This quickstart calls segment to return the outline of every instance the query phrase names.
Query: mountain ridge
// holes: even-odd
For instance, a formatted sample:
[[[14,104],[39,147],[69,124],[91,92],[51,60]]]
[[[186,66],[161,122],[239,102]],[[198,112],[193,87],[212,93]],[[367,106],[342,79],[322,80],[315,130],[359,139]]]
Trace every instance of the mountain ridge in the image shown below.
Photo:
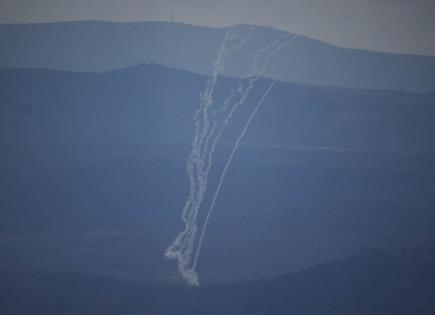
[[[0,65],[31,68],[44,67],[54,69],[100,72],[150,61],[202,74],[209,75],[218,49],[228,27],[220,28],[210,28],[172,22],[107,22],[84,21],[31,24],[0,24]],[[389,53],[347,48],[343,48],[304,36],[294,34],[295,38],[273,59],[264,76],[270,78],[277,77],[280,73],[282,81],[330,86],[353,87],[365,89],[388,89],[414,91],[427,91],[435,88],[435,57],[418,55]],[[241,38],[250,38],[246,45],[228,60],[224,74],[231,77],[243,76],[248,72],[249,64],[253,54],[269,42],[290,33],[263,26],[241,25],[237,27]],[[30,56],[26,51],[34,51]]]
[[[335,44],[316,38],[306,35],[299,34],[286,30],[270,26],[258,24],[251,24],[245,23],[222,26],[217,27],[198,24],[193,24],[185,22],[175,21],[154,20],[146,21],[141,20],[133,21],[114,21],[106,20],[78,19],[76,20],[42,22],[33,22],[27,23],[9,22],[11,23],[0,22],[0,26],[20,26],[24,25],[28,26],[32,26],[56,24],[81,23],[98,23],[105,24],[103,23],[112,24],[136,24],[149,23],[172,24],[181,25],[191,27],[197,27],[215,30],[222,30],[234,27],[253,27],[290,34],[305,38],[314,41],[337,48],[348,49],[352,50],[377,53],[391,55],[417,56],[434,58],[434,55],[413,53],[408,53],[389,51],[369,50],[371,49],[358,48],[346,46],[342,46]]]
[[[39,73],[53,74],[78,75],[82,74],[87,75],[103,75],[113,73],[124,73],[152,69],[151,67],[159,68],[166,71],[177,71],[187,73],[204,78],[209,78],[210,76],[206,74],[196,73],[196,72],[153,62],[149,62],[147,63],[140,63],[123,67],[111,69],[99,72],[93,71],[80,71],[72,70],[54,69],[43,67],[27,68],[29,67],[4,66],[0,66],[0,72],[16,72]],[[350,92],[371,92],[380,95],[384,93],[394,94],[398,95],[402,94],[415,95],[435,95],[435,89],[426,91],[407,91],[391,89],[371,89],[354,87],[336,86],[332,86],[316,84],[292,82],[287,82],[276,78],[277,83],[282,83],[291,86],[312,87],[320,90],[331,91],[338,90]],[[221,74],[218,77],[225,80],[232,80],[240,78]],[[273,79],[263,76],[259,76],[257,79],[270,81]],[[243,79],[248,79],[253,77],[243,77]]]

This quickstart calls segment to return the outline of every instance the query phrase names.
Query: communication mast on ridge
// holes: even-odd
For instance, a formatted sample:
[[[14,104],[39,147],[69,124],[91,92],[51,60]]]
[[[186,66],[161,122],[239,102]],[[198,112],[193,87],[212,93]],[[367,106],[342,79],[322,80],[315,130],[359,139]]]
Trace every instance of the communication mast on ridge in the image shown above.
[[[174,18],[173,9],[171,9],[170,20],[171,24],[172,23],[174,22]]]

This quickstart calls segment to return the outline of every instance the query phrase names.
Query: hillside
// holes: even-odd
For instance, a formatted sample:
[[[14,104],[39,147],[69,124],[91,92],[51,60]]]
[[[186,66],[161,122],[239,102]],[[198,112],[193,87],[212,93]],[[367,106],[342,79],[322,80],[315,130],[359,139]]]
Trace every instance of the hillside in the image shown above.
[[[313,314],[398,315],[432,314],[435,310],[435,303],[433,299],[435,292],[434,249],[421,247],[408,249],[404,252],[396,251],[385,252],[376,250],[351,256],[345,259],[313,267],[297,273],[276,278],[237,285],[192,288],[177,286],[147,286],[104,277],[97,277],[86,274],[72,273],[24,273],[3,275],[0,287],[0,311],[5,314],[30,314],[59,315],[75,313],[86,314],[177,314],[181,315],[208,314],[283,314],[296,313],[309,315]]]
[[[102,73],[79,73],[46,70],[4,69],[0,71],[0,135],[2,175],[0,179],[1,238],[0,271],[77,271],[156,283],[179,282],[173,262],[163,259],[163,251],[180,228],[180,212],[188,187],[185,164],[193,132],[192,115],[198,104],[198,93],[205,87],[206,77],[153,64]],[[433,190],[435,166],[434,93],[425,94],[318,87],[278,82],[248,131],[230,169],[209,228],[198,270],[204,283],[231,283],[274,276],[345,256],[357,250],[371,247],[392,248],[433,243],[435,218]],[[242,124],[271,81],[262,78],[236,115],[218,145],[209,187],[214,188],[231,144],[240,131]],[[221,103],[237,80],[221,77],[215,95]],[[208,193],[205,204],[211,201]]]

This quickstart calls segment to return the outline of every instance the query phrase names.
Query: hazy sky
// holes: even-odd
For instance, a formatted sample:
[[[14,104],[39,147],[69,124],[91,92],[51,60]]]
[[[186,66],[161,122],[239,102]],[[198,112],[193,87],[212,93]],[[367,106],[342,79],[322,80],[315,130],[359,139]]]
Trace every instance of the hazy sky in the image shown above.
[[[394,52],[404,52],[435,55],[435,0],[0,0],[0,22],[6,23],[17,22],[39,22],[73,20],[108,20],[117,21],[168,20],[173,9],[176,21],[194,24],[213,26],[223,26],[233,24],[244,23],[270,26],[309,36],[342,46]]]

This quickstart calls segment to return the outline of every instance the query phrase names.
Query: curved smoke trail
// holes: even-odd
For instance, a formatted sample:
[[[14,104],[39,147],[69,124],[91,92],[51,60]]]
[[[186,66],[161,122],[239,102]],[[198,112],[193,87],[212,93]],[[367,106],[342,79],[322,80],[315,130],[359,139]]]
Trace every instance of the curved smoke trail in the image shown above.
[[[227,160],[222,173],[214,195],[209,209],[205,219],[204,223],[198,243],[197,250],[193,262],[193,270],[196,267],[202,247],[203,240],[207,229],[209,220],[215,206],[217,198],[219,194],[229,167],[238,148],[241,141],[245,135],[248,129],[251,122],[255,116],[264,101],[272,89],[278,79],[274,79],[270,86],[266,91],[249,117],[241,133],[237,139],[229,156]]]
[[[217,142],[228,124],[237,108],[244,103],[259,77],[265,71],[271,57],[288,44],[290,40],[281,44],[279,39],[272,41],[265,47],[259,50],[254,56],[247,87],[245,88],[243,79],[239,77],[237,90],[231,90],[231,94],[224,102],[222,107],[210,112],[213,102],[213,93],[220,74],[223,70],[225,61],[229,55],[239,49],[247,42],[248,38],[236,43],[231,44],[238,36],[238,29],[230,27],[225,35],[214,64],[212,76],[207,81],[205,89],[200,95],[200,106],[195,112],[193,119],[195,124],[194,135],[191,152],[188,157],[186,168],[189,180],[189,192],[182,213],[182,220],[184,224],[184,228],[177,236],[173,242],[166,250],[165,257],[178,260],[178,268],[182,277],[191,285],[199,285],[198,277],[195,270],[210,215],[213,208],[222,183],[219,185],[203,226],[198,244],[198,248],[193,258],[193,251],[197,230],[197,218],[199,209],[203,201],[207,188],[208,175],[213,161],[213,156]],[[218,123],[216,117],[218,113],[226,112],[236,94],[240,94],[240,99],[235,105],[231,107],[223,123],[215,135]],[[267,55],[263,64],[260,68],[258,60],[262,54]],[[227,166],[223,173],[222,182],[226,172]],[[275,81],[264,96],[268,94]],[[248,120],[248,125],[254,116]],[[230,162],[234,154],[232,152]]]
[[[189,256],[189,236],[192,232],[192,226],[191,222],[193,218],[191,207],[194,203],[196,199],[197,192],[200,187],[197,182],[197,178],[194,167],[199,155],[199,143],[203,127],[199,118],[201,111],[206,114],[202,116],[206,121],[207,108],[211,102],[211,97],[219,74],[222,70],[222,60],[225,56],[227,42],[232,35],[233,28],[230,28],[226,34],[218,53],[214,66],[212,76],[207,80],[205,91],[202,93],[200,106],[194,115],[195,129],[194,138],[192,144],[192,150],[188,157],[188,161],[186,165],[186,169],[189,179],[189,193],[185,204],[182,211],[182,220],[185,227],[178,235],[172,244],[168,248],[165,253],[165,257],[177,259],[180,272],[185,279],[192,284],[195,284],[197,281],[196,277],[189,272],[188,267],[189,261],[187,260]],[[204,127],[207,122],[203,122]]]
[[[177,236],[173,242],[166,250],[165,255],[168,258],[177,259],[179,270],[184,279],[192,285],[198,285],[197,273],[189,267],[191,260],[193,244],[196,231],[196,223],[197,211],[205,193],[204,179],[201,173],[199,166],[201,154],[201,148],[209,128],[209,109],[213,102],[213,96],[214,88],[218,80],[219,74],[223,71],[225,59],[234,51],[240,48],[244,43],[243,41],[238,44],[228,47],[229,43],[237,38],[239,30],[231,26],[226,33],[214,64],[212,76],[208,80],[204,91],[201,95],[200,107],[196,111],[194,115],[195,129],[191,152],[188,157],[186,168],[189,180],[189,193],[182,211],[182,220],[184,224],[184,228]]]
[[[236,90],[232,90],[230,96],[224,101],[224,105],[214,113],[224,112],[227,110],[228,106],[237,93],[241,95],[239,100],[230,110],[227,116],[223,122],[216,136],[213,135],[217,125],[215,120],[206,144],[206,150],[204,150],[204,154],[208,152],[208,157],[207,159],[208,165],[206,169],[206,175],[208,175],[212,162],[213,156],[217,143],[228,124],[239,107],[245,103],[250,91],[255,85],[259,77],[261,77],[268,65],[271,57],[273,57],[276,53],[289,44],[294,37],[293,35],[287,42],[279,43],[282,39],[278,39],[269,43],[265,48],[259,50],[255,55],[253,59],[253,63],[251,65],[251,72],[248,77],[249,79],[248,87],[244,87],[242,78],[239,78],[238,83],[238,87]],[[259,67],[258,63],[258,59],[261,54],[266,54],[266,57],[262,67]],[[207,151],[208,141],[214,136],[210,150]],[[272,51],[269,50],[278,44]],[[284,36],[288,38],[288,35]],[[204,155],[203,159],[205,159]]]
[[[273,46],[278,44],[283,38],[289,36],[287,35],[283,36],[283,37],[270,42],[263,48],[258,50],[254,56],[251,65],[251,71],[248,75],[249,80],[249,84],[247,88],[244,87],[242,76],[238,80],[238,85],[237,89],[232,89],[229,97],[224,102],[223,107],[212,112],[213,124],[212,128],[206,140],[204,154],[208,152],[208,147],[209,141],[214,135],[215,130],[217,127],[217,121],[216,117],[218,113],[226,112],[233,99],[237,93],[241,95],[240,99],[231,109],[228,115],[225,119],[223,125],[218,133],[217,140],[219,139],[220,135],[228,124],[237,108],[244,103],[250,91],[254,86],[257,80],[264,72],[268,65],[271,56],[288,44],[288,42],[277,46],[273,51],[269,52],[273,47]],[[261,68],[259,68],[258,61],[259,57],[263,54],[266,54],[266,60]],[[209,150],[213,155],[213,148]]]
[[[239,79],[239,86],[237,90],[240,91],[241,96],[238,102],[232,107],[218,133],[215,137],[208,155],[208,166],[207,173],[208,173],[212,164],[213,155],[218,141],[222,134],[238,107],[244,104],[249,94],[250,90],[254,87],[257,80],[264,72],[266,70],[271,58],[282,49],[288,45],[295,37],[295,34],[286,41],[280,43],[281,38],[271,42],[264,48],[259,50],[253,58],[253,62],[251,66],[253,75],[250,79],[247,88],[243,89],[241,79]],[[215,197],[213,199],[202,228],[198,243],[197,250],[192,265],[192,269],[196,268],[197,263],[208,224],[210,214],[213,210],[215,201]],[[258,59],[261,54],[266,54],[265,60],[262,66],[259,69],[258,63]],[[220,186],[218,185],[216,189],[215,196],[219,194]],[[225,102],[224,106],[228,99],[233,98],[233,92]],[[285,35],[285,39],[289,35]],[[223,172],[226,172],[225,167]],[[274,49],[273,46],[277,46]]]

